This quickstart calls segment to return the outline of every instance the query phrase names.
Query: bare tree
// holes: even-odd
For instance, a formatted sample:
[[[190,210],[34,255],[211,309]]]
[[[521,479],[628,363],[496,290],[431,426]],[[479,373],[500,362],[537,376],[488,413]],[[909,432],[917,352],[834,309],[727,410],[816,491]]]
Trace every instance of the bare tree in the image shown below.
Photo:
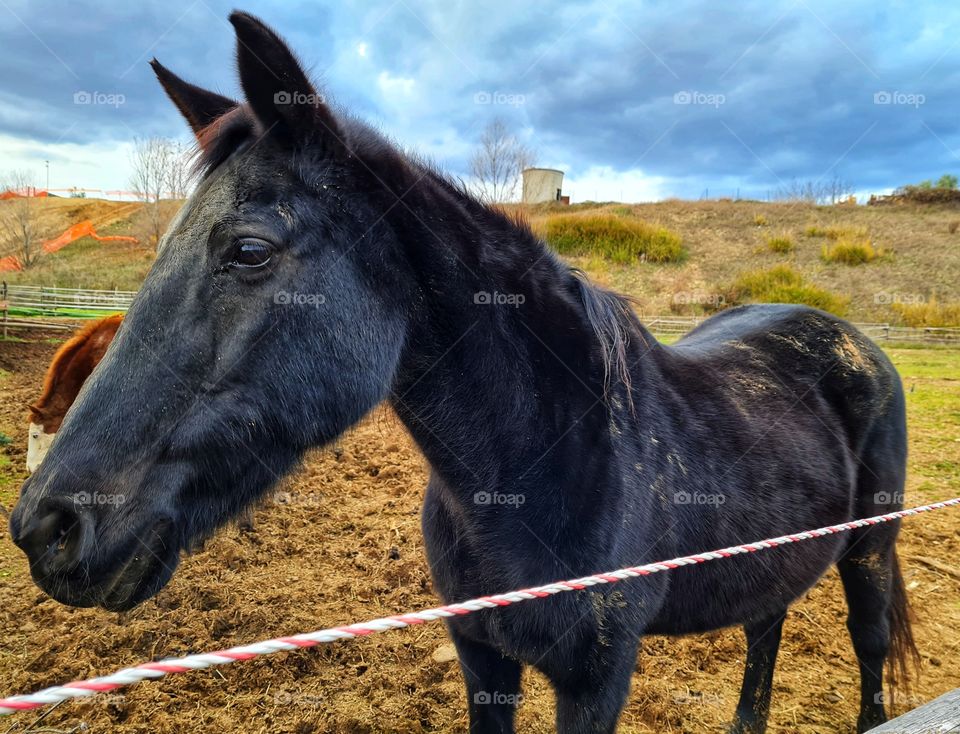
[[[155,248],[167,227],[169,217],[165,215],[169,207],[163,207],[161,203],[164,198],[184,198],[186,194],[188,172],[187,153],[181,144],[167,138],[153,137],[153,138],[136,139],[131,157],[132,174],[131,179],[131,186],[147,204],[147,237]]]
[[[843,202],[853,194],[853,187],[848,183],[835,174],[831,179],[827,180],[818,179],[814,181],[799,181],[795,179],[788,183],[782,184],[775,192],[774,199],[780,201],[805,202],[813,204],[835,204]]]
[[[180,141],[170,141],[171,152],[167,175],[167,188],[172,199],[186,199],[189,186],[191,152],[189,148]]]
[[[515,137],[502,119],[496,118],[488,124],[481,136],[479,147],[470,159],[470,171],[476,182],[481,199],[489,203],[501,203],[514,199],[517,195],[522,171],[534,164],[535,157],[532,151]]]
[[[40,224],[38,199],[29,195],[32,184],[31,176],[26,171],[9,171],[0,178],[0,191],[9,191],[22,195],[16,196],[5,202],[0,202],[0,239],[3,245],[3,255],[14,255],[25,270],[35,264],[42,254],[42,243],[48,233]]]

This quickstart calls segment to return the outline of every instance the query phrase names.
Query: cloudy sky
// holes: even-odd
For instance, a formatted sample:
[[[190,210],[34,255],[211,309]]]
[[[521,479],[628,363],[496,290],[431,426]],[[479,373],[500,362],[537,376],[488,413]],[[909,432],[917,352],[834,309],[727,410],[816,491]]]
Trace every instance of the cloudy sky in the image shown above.
[[[250,0],[241,8],[260,15],[288,39],[330,95],[408,147],[428,155],[453,174],[463,174],[483,127],[495,116],[503,117],[536,152],[539,165],[566,170],[565,190],[577,199],[647,200],[668,197],[767,196],[782,186],[840,176],[859,192],[883,191],[901,184],[960,171],[960,3],[933,1],[738,0],[735,4],[703,0],[537,3],[487,1],[461,4],[443,0],[313,0],[309,2]],[[233,66],[234,38],[226,17],[234,5],[213,0],[141,0],[137,2],[0,0],[0,170],[27,169],[41,188],[46,182],[45,160],[50,160],[50,188],[129,189],[129,148],[134,136],[185,137],[185,126],[158,87],[147,64],[152,55],[187,79],[234,97],[239,93]]]

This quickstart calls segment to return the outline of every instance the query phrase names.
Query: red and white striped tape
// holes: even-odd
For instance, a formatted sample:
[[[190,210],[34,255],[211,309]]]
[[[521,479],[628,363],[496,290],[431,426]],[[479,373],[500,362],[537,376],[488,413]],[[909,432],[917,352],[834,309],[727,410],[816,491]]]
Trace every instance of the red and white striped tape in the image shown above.
[[[158,679],[170,674],[192,671],[254,658],[259,656],[352,638],[508,605],[561,593],[638,577],[745,553],[749,553],[886,522],[960,504],[960,497],[871,517],[746,544],[598,574],[466,601],[425,610],[376,619],[365,622],[273,639],[214,652],[167,659],[126,668],[109,675],[52,687],[30,694],[0,698],[0,716],[35,709],[74,698],[90,696],[124,687],[148,679]]]

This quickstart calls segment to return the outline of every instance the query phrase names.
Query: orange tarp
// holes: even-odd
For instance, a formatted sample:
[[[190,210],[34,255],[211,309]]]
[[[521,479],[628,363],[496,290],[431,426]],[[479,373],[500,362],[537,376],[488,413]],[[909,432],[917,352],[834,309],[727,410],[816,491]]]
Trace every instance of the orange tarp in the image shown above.
[[[45,253],[56,252],[72,242],[85,236],[89,236],[101,242],[108,241],[120,241],[134,243],[138,242],[137,238],[129,236],[101,236],[97,234],[91,220],[86,220],[70,227],[59,236],[43,243],[42,247]],[[20,271],[24,268],[16,256],[0,257],[0,272]]]
[[[43,244],[43,250],[48,253],[56,252],[72,242],[82,237],[89,236],[99,241],[122,241],[134,243],[138,241],[135,237],[125,236],[101,236],[97,234],[91,220],[86,220],[70,227],[58,237],[48,241]]]
[[[0,200],[6,200],[14,198],[34,197],[35,198],[45,198],[49,196],[48,192],[43,190],[34,190],[32,189],[23,193],[12,190],[7,190],[1,193],[0,194]]]
[[[4,272],[21,271],[23,268],[18,258],[14,256],[9,256],[0,258],[0,272]]]

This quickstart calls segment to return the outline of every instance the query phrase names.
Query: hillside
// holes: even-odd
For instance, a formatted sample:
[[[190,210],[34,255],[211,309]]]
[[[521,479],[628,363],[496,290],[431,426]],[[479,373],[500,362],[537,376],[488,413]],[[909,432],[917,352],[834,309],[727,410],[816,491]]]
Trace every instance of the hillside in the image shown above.
[[[96,199],[70,198],[37,199],[31,204],[37,207],[36,231],[45,239],[54,238],[72,225],[90,219],[100,236],[121,235],[137,237],[141,243],[101,242],[89,237],[80,238],[58,252],[45,255],[32,267],[26,271],[0,273],[0,278],[10,283],[23,283],[49,286],[131,290],[137,289],[148,271],[154,257],[153,248],[143,244],[143,204],[138,202],[120,202]],[[14,206],[11,201],[0,202],[0,216],[4,207]],[[180,205],[175,202],[166,203],[169,209],[175,210]],[[9,247],[2,250],[5,255]]]
[[[946,207],[918,207],[816,206],[807,204],[712,201],[690,202],[674,200],[653,204],[577,206],[570,209],[611,212],[662,226],[680,235],[688,253],[681,264],[641,263],[622,265],[596,257],[568,258],[600,283],[638,298],[641,315],[707,312],[724,296],[729,284],[745,271],[770,268],[787,262],[810,283],[850,300],[847,316],[855,321],[901,322],[893,304],[927,302],[933,298],[943,304],[960,301],[960,233],[950,233],[951,222],[960,223],[960,210]],[[856,266],[824,262],[820,257],[826,238],[807,236],[806,231],[811,227],[864,230],[881,254],[875,261]],[[528,214],[532,227],[542,233],[547,219],[559,210],[554,207],[538,207]],[[788,235],[795,247],[784,255],[769,250],[767,238]]]
[[[687,256],[681,263],[621,263],[599,256],[571,256],[566,258],[602,284],[637,298],[641,316],[704,313],[724,304],[731,285],[743,272],[789,263],[810,284],[826,290],[848,303],[845,315],[856,321],[903,322],[895,304],[923,303],[934,299],[941,304],[960,304],[960,209],[948,206],[815,206],[807,204],[716,201],[672,201],[648,204],[584,204],[571,207],[539,206],[522,212],[534,229],[543,235],[548,220],[559,213],[597,213],[638,220],[663,227],[680,236]],[[83,239],[48,257],[27,272],[6,274],[7,281],[72,287],[135,289],[148,270],[154,254],[149,246],[106,243]],[[102,234],[137,234],[142,214],[126,203],[66,199],[55,202],[48,215],[64,228],[79,218],[95,218]],[[806,234],[811,227],[856,230],[866,234],[879,255],[874,261],[855,266],[824,262],[820,254],[828,239]],[[792,250],[784,253],[773,252],[766,242],[770,237],[788,237]]]

